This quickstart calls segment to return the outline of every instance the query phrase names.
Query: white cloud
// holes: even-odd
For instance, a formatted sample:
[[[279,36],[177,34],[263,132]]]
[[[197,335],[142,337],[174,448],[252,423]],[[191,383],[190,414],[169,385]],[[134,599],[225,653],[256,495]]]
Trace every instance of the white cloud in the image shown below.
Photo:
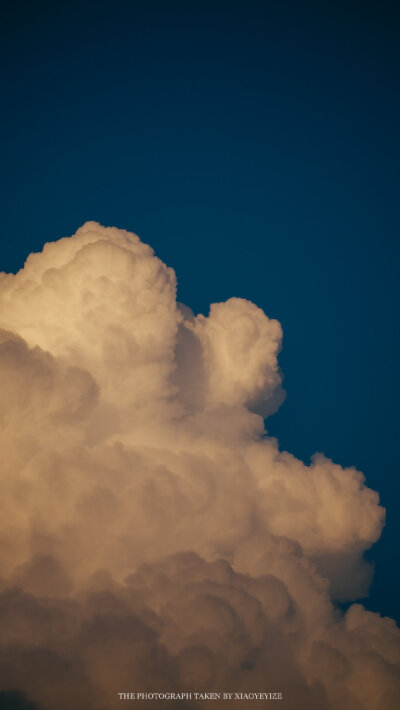
[[[366,488],[361,472],[340,467],[318,454],[309,467],[278,448],[276,441],[265,436],[261,415],[273,411],[283,399],[278,361],[282,327],[249,301],[236,298],[211,306],[208,319],[176,302],[176,276],[133,234],[90,222],[73,236],[45,246],[42,254],[32,254],[17,276],[0,274],[0,371],[3,468],[0,489],[3,511],[0,520],[0,570],[3,598],[1,688],[19,688],[43,710],[77,707],[93,710],[113,707],[117,691],[124,687],[146,690],[283,690],[288,709],[395,710],[398,697],[399,634],[394,622],[353,605],[343,617],[332,604],[335,599],[357,598],[367,587],[371,573],[361,554],[378,539],[385,518],[376,493]]]

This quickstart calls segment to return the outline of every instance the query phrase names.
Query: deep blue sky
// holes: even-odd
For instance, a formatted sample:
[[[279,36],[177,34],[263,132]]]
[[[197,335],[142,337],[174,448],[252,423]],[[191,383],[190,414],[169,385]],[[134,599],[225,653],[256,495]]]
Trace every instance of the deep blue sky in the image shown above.
[[[283,447],[306,461],[316,449],[340,463],[361,468],[389,511],[384,537],[369,556],[376,561],[376,576],[367,607],[400,618],[400,584],[398,568],[400,531],[399,438],[399,218],[399,17],[389,2],[255,2],[251,0],[164,2],[81,2],[14,2],[2,16],[1,53],[4,80],[2,85],[1,270],[13,271],[21,267],[28,253],[42,248],[43,243],[72,233],[88,218],[134,231],[177,271],[180,299],[197,311],[208,312],[208,304],[234,295],[251,299],[284,325],[284,348],[280,359],[289,396],[279,413],[270,419],[267,426]]]

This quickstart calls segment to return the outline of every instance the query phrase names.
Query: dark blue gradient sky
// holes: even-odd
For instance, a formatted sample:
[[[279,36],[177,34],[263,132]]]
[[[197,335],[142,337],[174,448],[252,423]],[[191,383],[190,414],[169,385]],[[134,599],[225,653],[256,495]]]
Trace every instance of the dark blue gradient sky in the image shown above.
[[[29,252],[41,249],[44,242],[73,233],[82,222],[91,219],[137,232],[178,274],[180,299],[197,311],[208,312],[208,303],[239,295],[252,300],[284,325],[284,347],[280,360],[289,397],[267,426],[282,447],[307,461],[316,449],[344,465],[355,465],[366,474],[369,486],[378,489],[389,514],[383,537],[368,556],[376,562],[376,575],[367,607],[400,618],[400,584],[398,566],[400,532],[399,437],[399,212],[399,15],[388,2],[272,2],[236,1],[131,2],[15,2],[3,11],[1,49],[3,73],[2,91],[1,270],[17,271]]]

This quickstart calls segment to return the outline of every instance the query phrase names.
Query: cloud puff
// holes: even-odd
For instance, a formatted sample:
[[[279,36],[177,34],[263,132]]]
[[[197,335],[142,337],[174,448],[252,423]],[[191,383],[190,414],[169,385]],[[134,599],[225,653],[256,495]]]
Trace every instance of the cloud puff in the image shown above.
[[[275,440],[265,436],[263,417],[276,409],[283,397],[278,359],[282,335],[280,324],[247,300],[235,298],[212,306],[207,318],[176,302],[176,277],[135,234],[89,222],[73,236],[45,246],[42,253],[31,255],[18,275],[0,274],[0,444],[3,457],[0,491],[3,509],[0,519],[1,639],[0,687],[10,702],[46,710],[76,707],[97,710],[118,706],[117,691],[282,691],[289,709],[394,710],[398,703],[399,632],[395,623],[354,604],[342,615],[334,601],[355,599],[367,591],[371,572],[362,555],[379,537],[385,517],[376,493],[367,488],[361,472],[343,468],[318,454],[309,466],[280,450]],[[207,702],[192,700],[187,706],[202,708]]]

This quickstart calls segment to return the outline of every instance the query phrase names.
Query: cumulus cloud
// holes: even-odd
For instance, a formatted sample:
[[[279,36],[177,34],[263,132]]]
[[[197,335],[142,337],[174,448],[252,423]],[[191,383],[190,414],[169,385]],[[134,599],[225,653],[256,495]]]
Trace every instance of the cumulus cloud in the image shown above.
[[[176,302],[176,277],[135,234],[89,222],[71,237],[46,245],[40,254],[31,254],[17,275],[0,274],[0,406],[2,467],[0,489],[3,510],[0,519],[1,628],[0,699],[16,708],[104,710],[118,705],[117,691],[281,691],[286,707],[306,710],[395,710],[399,695],[400,634],[394,622],[353,604],[344,615],[335,602],[359,598],[366,590],[372,574],[362,555],[379,537],[385,518],[377,494],[366,487],[363,475],[316,454],[309,467],[278,447],[265,433],[263,417],[275,410],[284,397],[278,360],[282,336],[281,326],[248,301],[238,298],[212,305],[207,318]],[[206,700],[170,701],[170,707],[206,707]],[[146,707],[159,707],[160,701],[149,701]]]

